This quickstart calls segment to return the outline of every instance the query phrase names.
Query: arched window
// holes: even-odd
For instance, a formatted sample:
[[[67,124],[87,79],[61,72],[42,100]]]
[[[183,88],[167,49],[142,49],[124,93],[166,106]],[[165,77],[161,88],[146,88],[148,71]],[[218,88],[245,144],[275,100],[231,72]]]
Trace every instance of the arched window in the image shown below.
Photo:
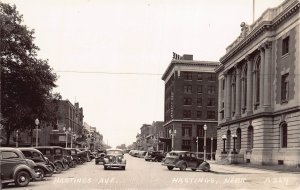
[[[261,76],[260,78],[261,70],[261,57],[259,56],[256,61],[255,64],[255,71],[254,69],[255,78],[254,89],[255,87],[254,93],[255,91],[255,107],[256,109],[258,105],[259,107],[260,101],[260,84]]]
[[[249,126],[247,132],[247,147],[248,149],[252,149],[253,147],[253,126]]]
[[[231,82],[231,106],[232,116],[236,115],[235,114],[236,102],[236,74],[237,73],[233,72]]]
[[[287,124],[286,122],[282,122],[280,125],[280,132],[281,144],[281,148],[287,148],[287,142],[288,138],[287,129]]]
[[[237,138],[236,143],[236,148],[238,152],[241,148],[241,130],[239,127],[236,131]]]
[[[242,104],[242,113],[246,113],[245,112],[247,105],[247,64],[245,64],[242,71],[242,101],[243,99]]]
[[[229,152],[231,147],[231,132],[229,129],[227,132],[227,141],[226,146],[227,152]]]

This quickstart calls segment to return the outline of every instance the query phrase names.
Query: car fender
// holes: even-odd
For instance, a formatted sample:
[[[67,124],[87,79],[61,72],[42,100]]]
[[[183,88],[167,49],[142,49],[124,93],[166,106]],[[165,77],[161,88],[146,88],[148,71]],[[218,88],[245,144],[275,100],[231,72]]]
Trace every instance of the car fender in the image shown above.
[[[186,161],[182,160],[178,161],[175,165],[175,167],[180,167],[184,164],[188,165],[187,164]]]
[[[45,171],[50,172],[52,171],[45,165],[47,164],[40,163],[36,163],[37,166],[35,167],[41,168]]]
[[[14,179],[16,175],[19,171],[24,171],[28,172],[31,177],[32,178],[36,178],[37,175],[34,175],[34,170],[29,167],[26,165],[18,165],[14,168],[13,177]]]
[[[59,160],[55,161],[54,160],[54,165],[58,163],[62,165],[64,167],[65,167],[63,162]]]
[[[199,169],[203,169],[207,167],[210,169],[210,164],[209,163],[204,161],[204,162],[201,163],[198,167]]]

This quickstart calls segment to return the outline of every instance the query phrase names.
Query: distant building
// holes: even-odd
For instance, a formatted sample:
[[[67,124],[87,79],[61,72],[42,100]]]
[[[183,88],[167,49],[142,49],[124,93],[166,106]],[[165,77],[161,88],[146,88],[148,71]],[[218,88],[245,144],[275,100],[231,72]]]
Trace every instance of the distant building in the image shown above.
[[[164,147],[165,151],[170,151],[172,147],[172,142],[170,132],[176,131],[176,135],[174,138],[174,149],[179,150],[196,151],[197,147],[196,141],[196,137],[199,136],[199,146],[198,148],[199,152],[203,152],[204,138],[204,130],[203,126],[207,124],[207,144],[206,148],[210,153],[212,143],[214,152],[216,148],[217,128],[217,116],[218,100],[217,102],[218,89],[217,78],[214,70],[219,64],[218,62],[198,61],[193,60],[193,55],[186,55],[180,56],[174,53],[172,60],[162,77],[165,82],[165,94],[164,117],[164,132],[165,138],[160,138],[160,142],[164,142],[165,146]],[[213,142],[210,141],[212,137]]]
[[[300,90],[300,53],[299,49],[300,45],[299,30],[300,17],[299,10],[300,4],[298,0],[286,0],[282,4],[275,8],[268,9],[251,25],[241,24],[242,30],[241,34],[232,44],[227,47],[225,55],[220,59],[221,64],[216,70],[218,74],[219,86],[219,121],[217,159],[225,159],[231,162],[243,162],[259,164],[274,164],[296,166],[300,166],[300,98],[299,94]]]

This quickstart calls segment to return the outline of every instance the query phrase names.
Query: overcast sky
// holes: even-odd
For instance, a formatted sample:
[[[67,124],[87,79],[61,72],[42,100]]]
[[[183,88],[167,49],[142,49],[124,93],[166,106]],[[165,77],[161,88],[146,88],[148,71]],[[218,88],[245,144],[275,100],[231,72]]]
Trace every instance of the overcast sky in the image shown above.
[[[135,141],[135,137],[143,123],[150,124],[154,121],[163,121],[164,115],[164,83],[161,79],[161,75],[170,63],[173,51],[179,54],[193,54],[195,60],[218,61],[225,53],[225,48],[237,38],[240,33],[240,22],[252,23],[252,0],[67,0],[3,0],[17,6],[17,10],[24,16],[24,23],[31,29],[35,30],[35,44],[40,47],[39,58],[48,59],[51,66],[59,76],[57,83],[58,87],[53,91],[61,93],[63,99],[68,99],[72,102],[78,101],[84,112],[84,121],[97,128],[99,132],[103,134],[105,142],[113,146],[123,143],[127,145]],[[284,0],[255,0],[255,18],[259,17],[267,8],[279,5]],[[116,74],[104,74],[100,72],[115,73],[137,73],[136,75]],[[61,72],[62,71],[76,71],[99,72],[95,73]],[[150,73],[155,75],[145,75],[141,73]]]

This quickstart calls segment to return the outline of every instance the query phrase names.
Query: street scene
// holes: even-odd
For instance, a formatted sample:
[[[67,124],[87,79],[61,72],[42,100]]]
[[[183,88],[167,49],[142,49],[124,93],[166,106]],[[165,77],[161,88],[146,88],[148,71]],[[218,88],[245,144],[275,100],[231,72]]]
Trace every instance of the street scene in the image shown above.
[[[55,189],[142,189],[300,189],[300,32],[300,0],[225,0],[186,0],[112,0],[0,0],[0,66],[1,70],[0,91],[0,189],[48,190]]]

